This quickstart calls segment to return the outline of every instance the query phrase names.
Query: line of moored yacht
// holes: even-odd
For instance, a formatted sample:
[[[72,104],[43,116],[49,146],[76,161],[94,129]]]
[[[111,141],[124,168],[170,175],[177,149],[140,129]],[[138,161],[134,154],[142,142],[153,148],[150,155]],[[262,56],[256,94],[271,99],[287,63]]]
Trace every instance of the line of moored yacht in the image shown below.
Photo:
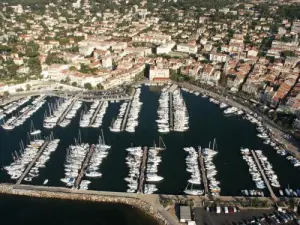
[[[100,170],[100,167],[103,161],[107,156],[111,147],[111,146],[105,144],[103,139],[99,136],[99,139],[98,144],[94,145],[94,151],[87,168],[85,172],[85,179],[81,181],[80,185],[80,189],[82,189],[87,190],[89,185],[91,182],[91,180],[97,178],[102,177],[102,173],[98,170]]]
[[[219,196],[221,191],[220,185],[220,181],[219,181],[214,177],[216,176],[218,171],[217,170],[215,165],[213,162],[213,160],[216,154],[219,153],[215,150],[215,143],[212,145],[214,146],[212,150],[209,146],[209,148],[203,148],[201,152],[202,152],[202,156],[204,157],[204,160],[206,175],[209,185],[210,193],[213,196]],[[199,151],[201,150],[199,146]]]
[[[174,122],[173,120],[174,125],[173,126],[173,130],[179,132],[183,132],[189,129],[189,118],[187,108],[181,93],[180,89],[176,89],[172,94],[173,100],[173,112]]]
[[[45,141],[41,139],[33,139],[25,148],[22,144],[19,154],[16,151],[14,156],[14,153],[13,156],[14,161],[8,166],[3,167],[7,172],[9,176],[10,174],[11,179],[16,179],[20,178],[22,174],[25,170],[28,164],[35,158],[38,151]]]
[[[156,120],[158,127],[158,132],[162,133],[166,133],[170,132],[169,115],[169,102],[170,96],[168,91],[166,90],[162,91],[159,100],[159,106],[157,111],[158,117],[158,119]]]
[[[12,130],[16,127],[23,125],[25,121],[33,115],[36,111],[42,107],[42,106],[46,101],[44,100],[46,96],[45,97],[44,95],[39,97],[35,100],[29,105],[24,107],[21,111],[22,114],[18,117],[13,116],[10,118],[2,125],[3,129],[8,130]]]
[[[131,106],[126,124],[126,126],[125,130],[128,132],[135,132],[135,130],[138,125],[139,114],[143,103],[140,100],[141,89],[139,88],[137,88],[133,97],[131,104]]]
[[[252,176],[252,179],[255,183],[257,189],[261,190],[266,188],[265,182],[264,182],[261,174],[259,170],[249,149],[247,148],[241,148],[241,153],[243,156],[243,158],[247,163],[249,167],[249,171]],[[247,190],[243,190],[242,193],[246,195],[248,195],[249,194]],[[263,196],[263,192],[261,191],[262,194]]]
[[[17,109],[25,104],[31,100],[31,97],[27,97],[20,99],[12,102],[6,105],[1,108],[0,109],[0,120],[4,118],[6,114],[7,115],[10,114],[17,110]]]
[[[49,115],[44,117],[44,122],[43,124],[44,128],[50,129],[54,128],[57,124],[61,116],[62,116],[72,103],[73,100],[71,99],[61,99],[63,98],[56,100],[54,104],[48,104],[49,110]]]
[[[126,149],[127,152],[128,150],[128,155],[126,158],[126,163],[129,168],[129,172],[128,177],[127,176],[124,180],[129,183],[127,185],[128,187],[127,192],[128,192],[132,193],[137,192],[138,186],[138,181],[140,174],[140,169],[142,161],[143,152],[141,147],[131,147]]]
[[[112,122],[112,124],[109,129],[110,129],[111,132],[121,132],[122,124],[127,107],[129,103],[128,101],[124,101],[121,105],[119,111],[117,118],[117,119]]]
[[[46,167],[46,163],[50,158],[51,153],[55,151],[57,148],[60,140],[58,139],[54,139],[50,141],[46,147],[43,151],[42,154],[37,160],[34,165],[24,179],[24,180],[28,182],[32,181],[32,179],[39,176],[39,172],[40,168],[44,168]],[[49,181],[45,180],[44,184],[45,184]]]
[[[156,148],[151,147],[148,151],[147,167],[146,170],[146,181],[147,183],[145,184],[144,191],[145,194],[151,194],[158,190],[155,183],[160,181],[164,178],[157,174],[158,172],[158,167],[161,161],[161,156],[158,155],[160,151]]]
[[[199,186],[201,183],[201,177],[200,173],[198,159],[199,161],[199,156],[195,148],[191,147],[186,147],[185,146],[184,151],[188,152],[188,156],[186,158],[187,172],[191,173],[190,178],[190,180],[189,178],[187,187],[184,191],[184,193],[191,195],[203,195],[204,192],[203,189],[192,188],[195,185]],[[189,184],[191,184],[191,188],[188,188]]]
[[[76,116],[77,112],[81,107],[82,105],[82,101],[76,100],[78,101],[75,101],[71,108],[67,113],[63,119],[59,124],[60,127],[65,127],[69,125],[74,117]]]

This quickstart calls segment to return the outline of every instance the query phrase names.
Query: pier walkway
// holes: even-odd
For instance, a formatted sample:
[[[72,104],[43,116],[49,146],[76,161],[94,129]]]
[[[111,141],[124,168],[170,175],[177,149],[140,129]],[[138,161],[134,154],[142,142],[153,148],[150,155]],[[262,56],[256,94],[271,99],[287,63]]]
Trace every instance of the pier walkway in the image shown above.
[[[103,103],[103,101],[101,101],[98,106],[93,115],[90,121],[89,126],[91,126],[94,122],[96,118],[98,113],[102,107]]]
[[[174,126],[173,111],[173,99],[172,92],[169,92],[169,112],[170,116],[169,114],[170,126],[170,130],[173,130]]]
[[[9,124],[13,124],[17,121],[24,116],[31,110],[36,106],[36,104],[42,101],[47,97],[45,96],[39,100],[35,105],[33,105],[30,107],[25,111],[18,117],[9,123]]]
[[[40,148],[35,157],[29,164],[18,180],[17,179],[16,185],[20,185],[23,180],[26,176],[32,167],[41,155],[46,147],[48,146],[49,142],[50,141],[45,141],[43,145]]]
[[[66,116],[69,112],[75,103],[76,101],[76,99],[73,99],[71,103],[63,113],[59,119],[57,123],[58,124],[59,124],[64,120]]]
[[[142,162],[140,168],[140,172],[138,188],[138,193],[143,193],[143,189],[145,180],[145,173],[147,160],[148,154],[148,148],[146,147],[144,147],[143,150]]]
[[[131,99],[128,104],[126,110],[122,123],[121,127],[121,131],[124,131],[127,120],[131,106],[132,102],[132,99]],[[132,95],[133,97],[136,91],[135,89]]]
[[[199,157],[199,162],[201,169],[203,183],[205,192],[205,196],[206,196],[210,195],[208,185],[206,174],[204,163],[204,159],[202,155],[200,148],[198,151]]]
[[[169,89],[168,91],[171,93],[173,93],[178,87],[178,85],[176,84],[172,84],[172,85]]]
[[[74,186],[75,188],[79,188],[80,183],[84,174],[85,170],[87,167],[94,152],[94,150],[95,146],[93,145],[91,145],[91,146],[88,153],[87,154],[85,158],[80,171],[75,181]]]
[[[257,165],[259,169],[261,174],[262,174],[265,184],[266,184],[272,198],[276,201],[278,200],[276,199],[278,199],[274,193],[272,188],[269,182],[269,181],[266,176],[263,169],[262,168],[258,159],[254,151],[255,150],[251,150],[252,156],[253,154],[254,160],[255,160]]]

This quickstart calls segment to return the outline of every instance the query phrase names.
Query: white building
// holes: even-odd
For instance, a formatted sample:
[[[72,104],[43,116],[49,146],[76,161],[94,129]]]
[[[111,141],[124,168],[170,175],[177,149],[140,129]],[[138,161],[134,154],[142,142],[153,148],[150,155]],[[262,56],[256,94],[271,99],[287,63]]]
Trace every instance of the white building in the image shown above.
[[[158,47],[157,48],[156,53],[159,54],[166,54],[170,52],[175,45],[176,43],[174,41],[170,41],[170,42],[165,43],[161,45]]]
[[[226,54],[218,53],[212,53],[208,56],[210,57],[210,61],[217,62],[226,62],[227,58],[227,55]]]
[[[169,80],[170,74],[170,70],[167,68],[163,68],[151,67],[149,73],[149,80],[152,81],[162,81]]]
[[[198,50],[198,46],[189,44],[178,44],[177,47],[177,51],[191,54],[197,54]]]

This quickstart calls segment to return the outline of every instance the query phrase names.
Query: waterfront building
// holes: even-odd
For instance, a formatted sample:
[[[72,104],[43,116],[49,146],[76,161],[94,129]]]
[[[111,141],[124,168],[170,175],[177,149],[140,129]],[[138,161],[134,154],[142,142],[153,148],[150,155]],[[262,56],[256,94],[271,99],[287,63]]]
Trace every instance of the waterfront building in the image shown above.
[[[164,81],[169,80],[170,74],[170,70],[167,68],[161,68],[155,67],[151,67],[149,73],[149,80],[152,81]]]

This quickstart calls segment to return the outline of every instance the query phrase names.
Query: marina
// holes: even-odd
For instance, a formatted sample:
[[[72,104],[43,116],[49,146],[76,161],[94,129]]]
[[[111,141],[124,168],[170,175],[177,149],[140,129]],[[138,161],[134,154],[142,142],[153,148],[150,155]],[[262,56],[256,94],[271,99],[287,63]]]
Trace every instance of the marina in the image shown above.
[[[171,94],[170,86],[160,87],[149,87],[141,86],[135,94],[132,101],[111,102],[94,100],[90,102],[83,102],[77,99],[65,99],[43,96],[45,103],[21,125],[11,130],[0,129],[0,136],[7,141],[1,143],[1,162],[2,167],[10,166],[13,161],[12,154],[17,158],[23,155],[23,150],[15,152],[19,147],[21,140],[26,146],[30,144],[28,135],[33,139],[41,140],[52,132],[58,142],[53,144],[51,150],[46,147],[37,159],[32,149],[28,155],[24,169],[21,174],[16,172],[13,179],[6,169],[0,171],[0,181],[5,182],[16,183],[29,164],[33,163],[21,182],[36,185],[47,185],[57,187],[74,187],[86,190],[98,190],[134,193],[181,194],[193,189],[198,190],[197,195],[205,195],[214,197],[223,196],[236,196],[247,195],[240,190],[247,190],[255,196],[272,196],[268,190],[266,181],[261,177],[266,186],[265,190],[258,188],[252,178],[259,179],[258,175],[252,176],[249,172],[249,167],[241,155],[241,146],[246,146],[250,149],[260,149],[262,152],[256,152],[257,160],[251,155],[255,164],[259,163],[276,198],[282,195],[287,196],[285,188],[294,196],[300,186],[298,179],[299,168],[296,159],[291,156],[286,149],[274,140],[260,118],[256,115],[243,112],[238,113],[224,114],[225,109],[231,109],[231,105],[215,99],[208,98],[199,93],[185,90],[178,87]],[[80,129],[81,137],[74,144],[82,116],[77,112],[81,109],[90,109],[93,104],[94,111],[88,121],[87,126]],[[148,148],[146,161],[144,162],[142,146],[153,146],[153,140],[158,140],[161,135],[166,147],[164,151],[156,150],[154,146]],[[157,124],[171,125],[171,117],[159,117],[170,111],[174,117],[174,131],[160,132]],[[207,156],[215,151],[216,146],[211,148],[195,148],[189,152],[182,150],[188,146],[205,146],[215,137],[218,141],[217,153]],[[97,150],[97,145],[105,145],[106,141],[111,148],[103,150]],[[48,118],[49,126],[55,123],[52,129],[43,127],[48,122],[42,122]],[[100,129],[94,129],[101,126],[105,135],[105,143]],[[70,119],[68,126],[60,126],[67,119]],[[93,144],[94,152],[88,154]],[[136,148],[132,152],[125,150],[129,148]],[[170,107],[171,97],[175,104]],[[36,147],[40,150],[42,140]],[[49,114],[44,118],[45,110]],[[271,171],[270,164],[276,173]],[[189,163],[187,167],[187,153]]]

